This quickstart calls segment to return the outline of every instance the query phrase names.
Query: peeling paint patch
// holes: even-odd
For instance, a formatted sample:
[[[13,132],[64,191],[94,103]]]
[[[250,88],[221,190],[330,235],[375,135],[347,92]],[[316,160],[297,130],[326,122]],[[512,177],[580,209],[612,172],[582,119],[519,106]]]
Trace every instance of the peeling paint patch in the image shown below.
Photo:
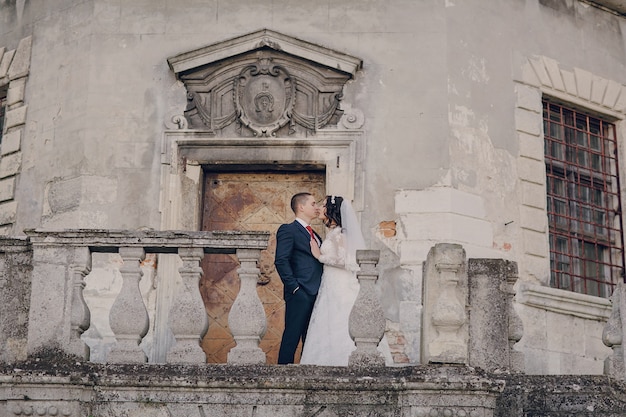
[[[474,57],[468,62],[468,67],[462,70],[462,74],[471,80],[476,82],[481,83],[487,84],[490,79],[486,69],[486,63],[485,58],[478,58]]]
[[[451,125],[455,126],[464,127],[470,126],[470,121],[474,119],[474,114],[472,110],[464,106],[455,105],[454,111],[449,113],[450,121]]]

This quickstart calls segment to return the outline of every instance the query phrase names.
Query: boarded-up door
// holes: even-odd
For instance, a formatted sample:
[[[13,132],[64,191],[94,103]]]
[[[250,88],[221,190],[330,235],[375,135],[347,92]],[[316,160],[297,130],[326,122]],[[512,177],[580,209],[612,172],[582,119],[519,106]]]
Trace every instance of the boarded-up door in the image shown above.
[[[206,172],[203,203],[202,230],[267,231],[271,232],[268,249],[262,252],[260,263],[261,276],[257,289],[266,314],[268,330],[261,342],[261,348],[267,354],[267,363],[277,363],[278,351],[284,325],[284,311],[283,286],[273,264],[275,252],[275,232],[280,225],[294,220],[294,215],[290,207],[290,200],[293,194],[304,191],[311,192],[319,201],[324,197],[324,172],[289,172],[285,173],[267,172],[242,172],[224,173]],[[226,363],[228,351],[236,345],[228,327],[228,314],[239,290],[239,283],[237,273],[238,263],[234,255],[210,254],[203,261],[204,274],[200,283],[200,289],[209,317],[209,329],[201,344],[210,363]],[[320,221],[316,220],[313,225],[321,235],[324,231]]]

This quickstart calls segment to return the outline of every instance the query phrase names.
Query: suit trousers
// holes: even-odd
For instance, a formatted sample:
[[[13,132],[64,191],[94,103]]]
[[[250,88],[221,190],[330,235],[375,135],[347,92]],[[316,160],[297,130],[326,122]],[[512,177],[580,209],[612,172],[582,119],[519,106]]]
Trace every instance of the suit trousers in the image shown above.
[[[287,364],[294,363],[294,358],[297,347],[301,339],[304,344],[309,323],[316,297],[317,296],[308,294],[301,288],[294,294],[289,294],[285,295],[285,327],[282,338],[278,358],[278,364]]]

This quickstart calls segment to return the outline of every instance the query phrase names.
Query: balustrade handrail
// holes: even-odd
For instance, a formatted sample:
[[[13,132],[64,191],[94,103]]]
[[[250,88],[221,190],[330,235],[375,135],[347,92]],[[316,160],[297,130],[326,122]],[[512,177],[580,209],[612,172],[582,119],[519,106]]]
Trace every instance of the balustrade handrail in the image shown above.
[[[146,253],[177,253],[178,248],[203,248],[204,253],[219,253],[234,254],[239,249],[257,249],[262,250],[267,248],[270,233],[265,231],[191,231],[169,230],[162,231],[150,230],[94,229],[65,229],[61,230],[27,229],[24,231],[32,245],[69,245],[79,247],[88,247],[91,252],[117,252],[118,247],[143,247]]]

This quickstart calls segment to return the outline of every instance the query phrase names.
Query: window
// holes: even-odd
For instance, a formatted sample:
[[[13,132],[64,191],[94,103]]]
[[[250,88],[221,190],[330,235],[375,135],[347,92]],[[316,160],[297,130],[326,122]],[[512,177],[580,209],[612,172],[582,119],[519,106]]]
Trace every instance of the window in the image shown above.
[[[543,106],[548,220],[549,226],[551,286],[576,292],[603,297],[610,296],[615,285],[624,275],[624,262],[616,135],[615,125],[587,114],[544,99]]]
[[[7,92],[7,87],[5,86],[0,86],[0,145],[2,141],[5,113],[6,112]]]

